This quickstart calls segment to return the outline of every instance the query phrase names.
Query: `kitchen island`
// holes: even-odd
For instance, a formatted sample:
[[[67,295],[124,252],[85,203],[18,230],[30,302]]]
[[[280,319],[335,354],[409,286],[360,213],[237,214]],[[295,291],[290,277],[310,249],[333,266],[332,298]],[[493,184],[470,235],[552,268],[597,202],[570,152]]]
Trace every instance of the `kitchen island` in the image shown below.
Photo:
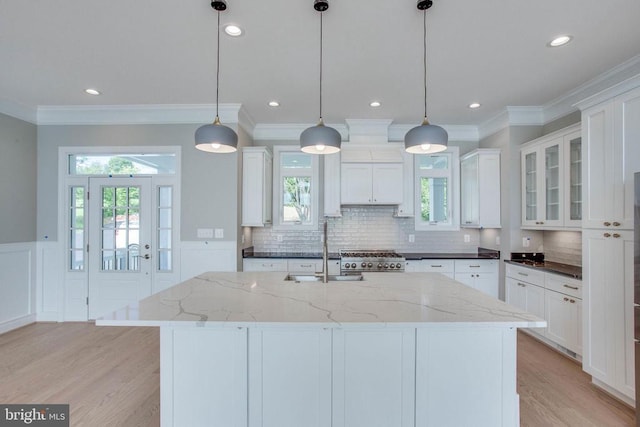
[[[362,281],[306,282],[286,281],[284,273],[211,273],[202,274],[96,321],[98,325],[153,326],[161,327],[161,417],[163,426],[294,426],[370,426],[519,426],[518,396],[516,392],[516,328],[546,326],[545,321],[437,273],[365,273]]]

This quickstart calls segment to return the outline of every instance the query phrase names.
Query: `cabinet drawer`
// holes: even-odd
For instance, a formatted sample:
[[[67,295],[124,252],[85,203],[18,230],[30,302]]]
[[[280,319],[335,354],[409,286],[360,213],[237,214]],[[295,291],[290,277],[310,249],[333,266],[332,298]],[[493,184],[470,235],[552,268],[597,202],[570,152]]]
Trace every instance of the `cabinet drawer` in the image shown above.
[[[497,272],[498,260],[488,260],[455,260],[455,273],[464,273],[493,272]]]
[[[243,259],[243,270],[248,272],[265,271],[280,271],[284,272],[288,271],[287,268],[287,259],[259,259]]]
[[[421,260],[421,267],[422,267],[421,271],[429,272],[448,273],[454,273],[454,260],[443,260],[437,259],[433,260],[427,259]]]
[[[545,288],[568,295],[577,298],[582,298],[582,283],[581,281],[565,277],[547,273],[545,276]]]
[[[311,273],[320,272],[322,269],[322,262],[314,259],[288,259],[288,272],[293,273]]]
[[[506,267],[506,276],[513,278],[520,281],[524,281],[544,288],[545,282],[545,274],[543,271],[525,267],[515,266],[509,263]]]

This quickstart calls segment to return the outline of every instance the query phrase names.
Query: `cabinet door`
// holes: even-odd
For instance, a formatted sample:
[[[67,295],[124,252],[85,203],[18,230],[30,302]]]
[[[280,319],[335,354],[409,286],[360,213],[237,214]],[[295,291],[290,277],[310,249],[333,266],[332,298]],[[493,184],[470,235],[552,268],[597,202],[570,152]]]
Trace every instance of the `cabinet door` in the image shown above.
[[[324,162],[324,216],[329,217],[341,217],[341,206],[340,192],[341,178],[340,153],[335,153],[333,154],[323,156]]]
[[[474,288],[475,288],[475,274],[473,273],[455,273],[454,277],[456,281],[457,281],[469,287]]]
[[[634,201],[637,193],[634,194],[634,172],[640,172],[640,87],[616,98],[615,111],[615,128],[619,130],[616,136],[620,141],[621,150],[623,158],[622,163],[623,177],[623,193],[621,201],[620,224],[619,228],[632,230],[634,227]]]
[[[469,227],[480,225],[479,174],[479,156],[475,155],[462,161],[460,170],[461,176],[461,225]]]
[[[250,328],[249,337],[248,366],[249,370],[249,425],[263,427],[299,426],[320,427],[331,427],[331,371],[332,367],[331,340],[331,330],[319,328],[309,329],[265,328]]]
[[[271,155],[264,147],[248,147],[243,150],[242,192],[242,226],[247,226],[262,227],[272,223],[272,210],[271,206],[272,192],[272,160]]]
[[[526,311],[526,284],[525,284],[507,276],[505,283],[505,302]]]
[[[575,335],[575,331],[573,334],[569,331],[570,324],[569,323],[570,317],[569,296],[556,292],[547,290],[545,293],[545,301],[547,312],[547,337],[556,343],[566,348],[569,348],[569,336]]]
[[[497,274],[493,273],[488,273],[475,273],[475,279],[474,288],[482,292],[495,298],[499,298],[498,285],[498,278]]]
[[[526,297],[525,310],[530,313],[535,315],[543,319],[546,319],[545,295],[545,289],[539,286],[533,284],[525,283],[525,291]],[[547,333],[546,328],[533,328],[532,330],[541,335],[545,336]]]
[[[522,184],[522,226],[535,226],[540,222],[539,205],[539,166],[539,152],[536,147],[522,151],[521,158]]]
[[[285,272],[288,270],[287,259],[274,259],[266,258],[262,259],[258,258],[252,258],[250,259],[243,259],[243,271],[248,272],[273,271],[278,271]]]
[[[415,202],[414,201],[414,158],[413,154],[403,151],[402,155],[403,157],[403,196],[402,201],[398,206],[396,213],[396,217],[414,217],[415,214],[414,209]]]
[[[583,363],[584,370],[599,380],[631,398],[634,397],[633,329],[633,284],[634,238],[632,231],[593,230],[583,229],[583,301],[586,318],[584,322]]]
[[[569,135],[565,136],[563,143],[565,168],[564,173],[564,187],[566,191],[564,198],[564,227],[581,227],[582,220],[582,152],[581,131],[578,130]]]
[[[409,328],[368,330],[362,329],[333,329],[333,404],[332,409],[333,427],[354,427],[387,426],[407,427],[414,426],[415,390],[415,329]],[[302,427],[309,424],[296,424]]]
[[[563,160],[562,139],[557,139],[550,142],[540,147],[544,157],[544,174],[543,178],[544,192],[539,193],[539,199],[544,209],[541,217],[543,226],[563,226],[563,212],[564,194],[563,187],[564,183],[563,168]]]
[[[343,163],[341,166],[341,204],[367,204],[372,202],[372,165],[359,163]]]
[[[372,164],[372,203],[379,204],[400,204],[403,200],[403,165],[399,163],[388,163]]]

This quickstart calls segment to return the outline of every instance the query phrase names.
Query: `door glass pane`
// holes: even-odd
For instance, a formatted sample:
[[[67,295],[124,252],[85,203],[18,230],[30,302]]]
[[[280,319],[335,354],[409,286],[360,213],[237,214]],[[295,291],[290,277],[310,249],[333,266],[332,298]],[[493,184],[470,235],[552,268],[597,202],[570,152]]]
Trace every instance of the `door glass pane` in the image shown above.
[[[307,176],[285,176],[283,179],[283,208],[284,212],[283,219],[284,223],[308,223],[311,219],[311,177]]]
[[[423,170],[436,169],[449,169],[448,161],[450,156],[426,155],[422,155],[424,156],[419,156],[419,160],[418,165],[419,169]]]
[[[312,168],[312,159],[311,155],[304,153],[298,153],[294,152],[288,153],[282,153],[281,158],[281,168]]]
[[[431,223],[448,222],[448,212],[449,212],[447,196],[447,188],[448,178],[441,178],[421,177],[421,217],[423,221]]]
[[[582,220],[582,170],[581,165],[582,161],[581,138],[579,137],[570,141],[570,207],[570,220]]]
[[[173,207],[172,202],[172,187],[168,186],[159,186],[157,196],[158,196],[157,217],[157,234],[158,248],[156,253],[158,261],[156,267],[158,271],[164,272],[168,272],[172,270],[172,211]]]
[[[86,190],[84,186],[70,186],[69,220],[70,218],[69,229],[68,254],[69,254],[69,269],[73,271],[80,271],[84,270],[85,227],[85,213],[84,202]]]
[[[545,165],[546,207],[546,220],[559,220],[560,214],[560,188],[559,145],[555,145],[545,149]]]
[[[139,222],[140,188],[133,186],[124,186],[120,187],[102,187],[102,238],[101,242],[102,260],[102,271],[139,271],[140,267],[139,262],[140,226]]]
[[[525,190],[526,194],[525,199],[525,216],[526,220],[532,221],[537,219],[537,180],[536,171],[537,153],[533,152],[526,155],[525,158]]]
[[[74,154],[69,156],[69,175],[122,175],[143,174],[147,175],[166,174],[175,174],[176,166],[176,158],[175,154],[165,153],[154,154],[150,153],[148,154],[96,154],[92,155],[80,154]]]

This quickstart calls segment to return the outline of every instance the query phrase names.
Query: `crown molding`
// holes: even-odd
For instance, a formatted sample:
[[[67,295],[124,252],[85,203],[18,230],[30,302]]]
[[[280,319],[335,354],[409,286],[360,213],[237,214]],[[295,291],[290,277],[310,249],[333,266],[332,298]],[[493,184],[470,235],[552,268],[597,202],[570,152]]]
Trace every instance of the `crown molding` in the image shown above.
[[[575,104],[580,110],[586,109],[624,93],[630,90],[640,87],[640,74],[637,75],[599,92]]]
[[[37,125],[103,125],[126,124],[202,124],[212,122],[215,116],[215,104],[203,104],[201,105],[106,105],[84,106],[38,106],[37,111]],[[241,104],[220,104],[219,109],[219,116],[222,123],[238,123]]]
[[[299,140],[301,133],[307,128],[317,125],[315,124],[271,124],[257,123],[253,129],[252,134],[254,141],[265,140],[263,141],[272,140],[279,140],[283,141],[288,140]],[[348,140],[348,136],[349,134],[347,126],[343,124],[327,124],[326,125],[336,129],[341,135],[343,141]]]
[[[7,99],[0,99],[0,113],[25,121],[30,123],[37,124],[37,112],[35,108],[29,107]]]
[[[510,126],[540,126],[545,124],[545,112],[544,107],[538,106],[507,106],[505,109],[492,118],[484,122],[478,126],[478,138],[482,139]]]

